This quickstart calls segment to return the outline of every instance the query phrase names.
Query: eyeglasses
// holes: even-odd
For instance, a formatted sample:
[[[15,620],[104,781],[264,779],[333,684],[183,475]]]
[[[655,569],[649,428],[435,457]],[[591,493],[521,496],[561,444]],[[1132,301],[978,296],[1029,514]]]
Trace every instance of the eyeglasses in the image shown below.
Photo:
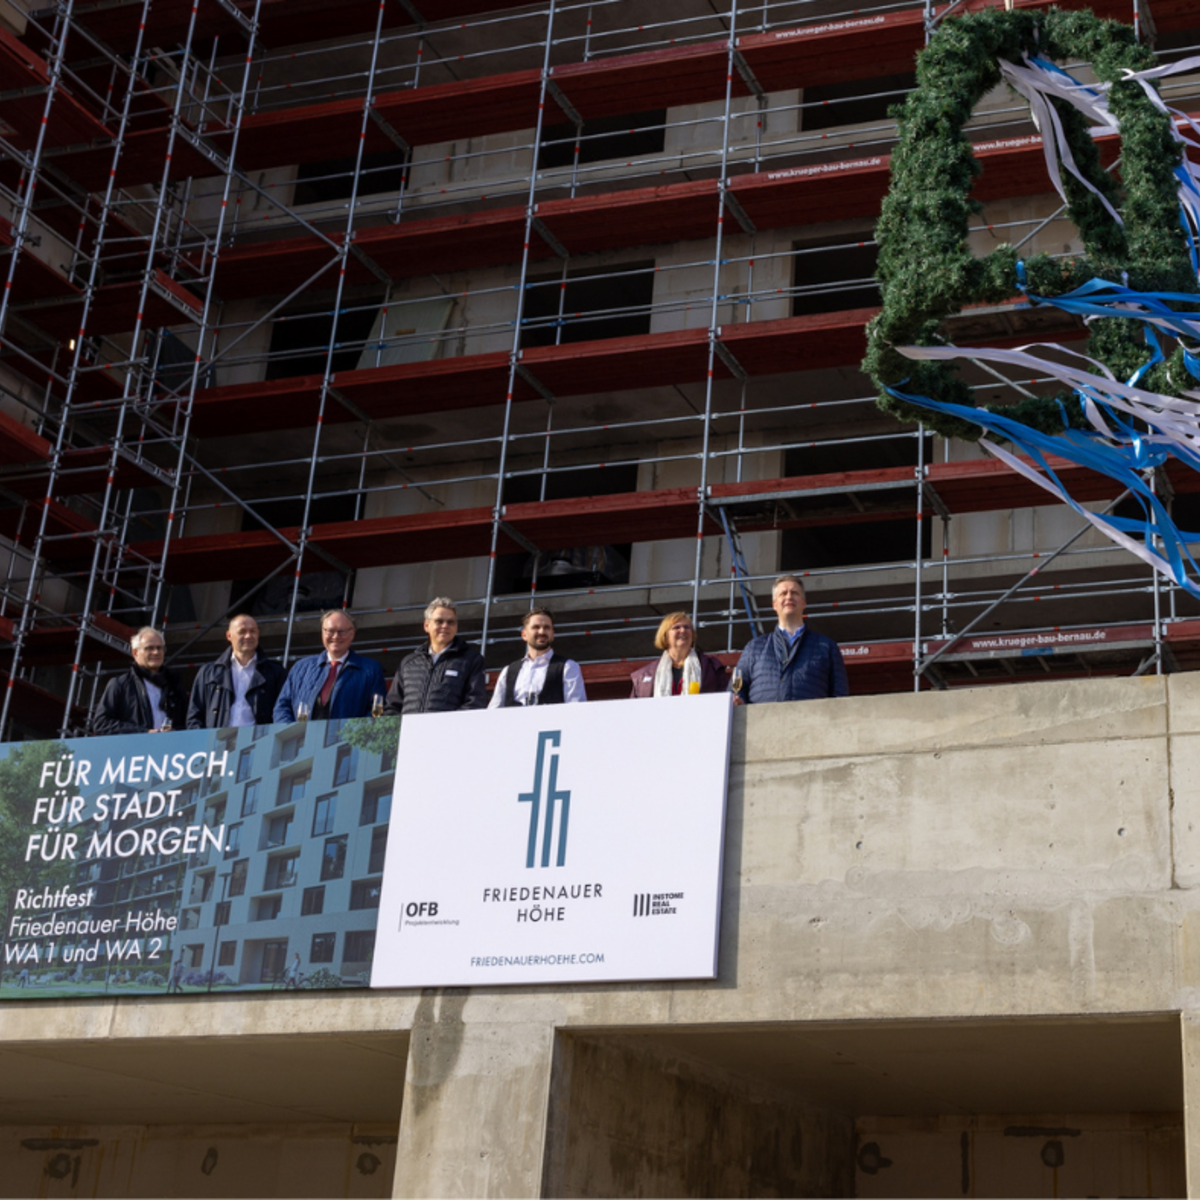
[[[446,619],[438,618],[431,618],[430,620],[433,625],[457,625],[457,619],[455,618]]]
[[[322,631],[326,636],[337,637],[347,637],[353,635],[354,629],[327,628]]]

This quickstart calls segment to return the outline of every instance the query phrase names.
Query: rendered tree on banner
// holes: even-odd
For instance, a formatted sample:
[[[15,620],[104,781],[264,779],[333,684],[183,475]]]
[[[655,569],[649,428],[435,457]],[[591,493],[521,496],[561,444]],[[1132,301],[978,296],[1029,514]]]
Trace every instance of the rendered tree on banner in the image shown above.
[[[67,745],[55,740],[8,745],[8,754],[0,760],[0,910],[5,916],[0,938],[2,942],[14,916],[16,895],[20,888],[57,888],[70,882],[74,865],[71,860],[46,862],[37,853],[27,862],[25,857],[30,833],[36,828],[33,822],[34,806],[38,796],[50,794],[51,789],[41,785],[43,764],[58,760],[69,753]]]
[[[1128,27],[1084,12],[988,10],[945,21],[918,60],[918,87],[897,112],[901,140],[892,159],[892,183],[876,230],[883,309],[868,327],[868,353],[863,366],[880,388],[880,406],[903,421],[921,421],[945,436],[978,440],[984,449],[1067,503],[1108,536],[1200,597],[1187,542],[1199,539],[1177,531],[1143,474],[1172,456],[1200,470],[1200,316],[1200,238],[1200,146],[1185,141],[1177,126],[1200,132],[1188,118],[1167,108],[1157,91],[1159,77],[1200,69],[1197,58],[1161,67]],[[1086,251],[1066,258],[1035,254],[1024,261],[1010,245],[977,260],[969,250],[969,219],[981,206],[968,197],[980,169],[963,127],[982,96],[1003,80],[1026,99],[1039,132],[1050,185],[1060,193]],[[1020,293],[1030,302],[1089,318],[1089,358],[1045,345],[1007,351],[948,345],[941,323],[970,303],[1000,303]],[[1091,514],[1069,496],[1046,461],[1052,454],[1100,471],[1132,491],[1144,509],[1141,520]],[[957,358],[1004,364],[1055,382],[1055,391],[1006,407],[978,406],[952,365]],[[1096,130],[1121,134],[1120,184],[1104,170],[1092,134]],[[1078,80],[1057,64],[1081,59],[1089,63],[1097,82]]]
[[[358,749],[383,755],[395,752],[398,746],[401,717],[393,714],[374,719],[370,718],[352,718],[343,723],[340,735],[341,741]]]

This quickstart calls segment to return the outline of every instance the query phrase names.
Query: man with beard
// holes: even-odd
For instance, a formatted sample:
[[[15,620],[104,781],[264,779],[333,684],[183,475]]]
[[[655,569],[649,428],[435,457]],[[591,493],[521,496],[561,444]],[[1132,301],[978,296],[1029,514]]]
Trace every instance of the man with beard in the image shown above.
[[[137,631],[130,643],[134,663],[130,670],[110,680],[93,715],[93,732],[100,735],[154,732],[185,728],[188,700],[178,675],[164,666],[165,644],[163,637],[154,627],[146,626]]]
[[[556,656],[552,648],[555,632],[552,614],[544,608],[534,608],[524,615],[521,636],[527,647],[526,655],[500,672],[489,706],[493,708],[586,701],[587,697],[580,667],[575,661]]]

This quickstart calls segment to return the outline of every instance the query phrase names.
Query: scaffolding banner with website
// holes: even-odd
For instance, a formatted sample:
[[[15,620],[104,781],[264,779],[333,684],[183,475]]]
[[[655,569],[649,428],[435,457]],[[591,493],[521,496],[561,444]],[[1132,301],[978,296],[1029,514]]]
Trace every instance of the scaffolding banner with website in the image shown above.
[[[715,978],[732,699],[718,694],[679,697],[676,701],[557,705],[406,717],[400,736],[395,817],[385,869],[372,987],[420,987]]]
[[[361,987],[369,982],[391,807],[399,718],[354,720],[0,744],[0,1000]]]

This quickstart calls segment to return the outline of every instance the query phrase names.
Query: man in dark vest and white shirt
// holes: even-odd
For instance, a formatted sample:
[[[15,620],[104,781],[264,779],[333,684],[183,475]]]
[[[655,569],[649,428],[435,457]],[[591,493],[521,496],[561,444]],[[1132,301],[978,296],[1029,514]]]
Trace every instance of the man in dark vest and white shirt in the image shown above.
[[[527,647],[526,655],[500,672],[490,703],[489,708],[585,701],[587,697],[580,667],[575,661],[555,655],[552,646],[555,634],[553,617],[545,608],[534,608],[524,615],[521,636]]]

